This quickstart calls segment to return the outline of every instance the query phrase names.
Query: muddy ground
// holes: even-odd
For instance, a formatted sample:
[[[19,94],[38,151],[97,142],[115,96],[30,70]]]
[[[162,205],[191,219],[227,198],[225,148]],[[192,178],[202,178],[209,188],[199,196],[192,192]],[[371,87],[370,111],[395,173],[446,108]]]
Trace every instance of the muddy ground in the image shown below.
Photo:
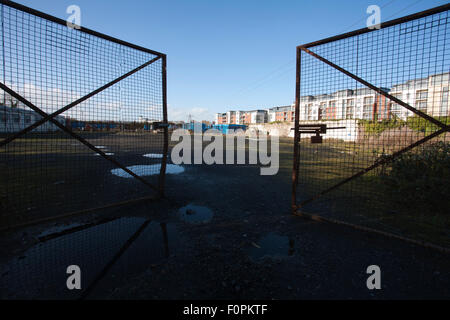
[[[284,159],[277,176],[261,176],[257,165],[183,165],[184,172],[166,175],[166,198],[160,201],[141,203],[98,212],[6,233],[0,236],[2,243],[0,277],[0,296],[4,299],[76,299],[80,298],[95,299],[415,299],[450,299],[450,260],[448,255],[418,246],[341,226],[309,221],[291,215],[290,208],[291,183],[290,159]],[[66,287],[66,267],[75,264],[82,269],[82,291],[69,291]],[[366,268],[371,265],[378,265],[381,269],[381,290],[368,291]]]

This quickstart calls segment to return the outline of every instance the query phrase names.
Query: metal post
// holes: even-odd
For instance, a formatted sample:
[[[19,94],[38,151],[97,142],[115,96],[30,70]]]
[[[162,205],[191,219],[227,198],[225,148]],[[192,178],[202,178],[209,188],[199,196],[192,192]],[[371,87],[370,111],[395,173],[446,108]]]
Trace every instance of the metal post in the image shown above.
[[[295,96],[296,94],[295,103],[295,109],[294,142],[294,149],[292,179],[292,199],[291,206],[294,214],[297,206],[296,196],[298,180],[299,170],[299,137],[300,139],[299,130],[299,124],[300,102],[300,79],[301,57],[301,52],[297,47],[296,52],[296,83]]]
[[[168,154],[168,125],[167,102],[167,56],[163,54],[162,59],[162,86],[163,108],[163,121],[164,125],[163,127],[164,133],[164,138],[163,155],[160,172],[159,181],[159,192],[161,197],[164,196],[165,176]]]

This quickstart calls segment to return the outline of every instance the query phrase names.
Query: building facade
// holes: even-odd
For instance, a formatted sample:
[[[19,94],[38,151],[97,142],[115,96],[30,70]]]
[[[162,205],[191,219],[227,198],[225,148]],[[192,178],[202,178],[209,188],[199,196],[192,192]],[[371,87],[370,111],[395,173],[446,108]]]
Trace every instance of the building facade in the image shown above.
[[[28,127],[36,122],[41,119],[43,119],[41,115],[31,110],[24,109],[17,107],[13,107],[4,105],[0,105],[0,133],[13,133],[18,132]],[[60,130],[55,124],[50,121],[46,121],[46,122],[36,128],[31,131],[33,132],[54,132]],[[57,115],[54,119],[63,125],[66,125],[66,118]]]
[[[293,122],[295,119],[295,106],[294,104],[290,106],[287,106],[275,107],[268,110],[268,122]]]
[[[359,88],[355,90],[347,89],[328,94],[313,96],[302,96],[300,100],[300,120],[334,120],[353,119],[376,120],[387,120],[395,118],[406,120],[406,118],[414,115],[414,113],[371,89],[367,88]],[[410,80],[401,84],[394,85],[391,89],[387,88],[382,88],[384,91],[419,110],[424,112],[432,116],[450,116],[449,86],[450,82],[449,73],[434,75],[425,78]]]
[[[230,124],[243,125],[259,123],[266,123],[268,120],[268,114],[267,110],[253,110],[251,111],[229,111],[225,113],[217,113],[215,116],[215,124]]]
[[[373,90],[368,88],[359,88],[341,90],[331,93],[312,96],[301,96],[300,101],[300,121],[316,121],[358,119],[377,121],[399,118],[403,120],[414,115],[414,113]],[[450,108],[449,92],[450,82],[450,73],[435,74],[425,78],[410,80],[403,83],[394,85],[390,88],[382,88],[384,91],[419,110],[433,116],[450,116]],[[216,124],[257,124],[271,122],[293,122],[295,118],[295,105],[276,107],[266,110],[240,111],[232,111],[216,114]]]

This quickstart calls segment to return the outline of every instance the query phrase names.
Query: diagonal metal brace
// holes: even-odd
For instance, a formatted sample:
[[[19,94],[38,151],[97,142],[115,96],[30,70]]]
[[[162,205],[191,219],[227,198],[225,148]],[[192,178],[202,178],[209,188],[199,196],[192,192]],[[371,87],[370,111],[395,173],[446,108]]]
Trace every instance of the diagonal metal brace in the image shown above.
[[[137,72],[142,69],[148,66],[154,62],[160,59],[162,57],[156,57],[136,68],[121,76],[99,88],[95,90],[81,98],[69,104],[55,112],[51,114],[45,113],[45,116],[41,119],[28,127],[15,134],[0,141],[0,148],[7,144],[20,137],[60,114],[72,108],[115,84]],[[0,82],[0,88],[31,108],[35,111],[38,112],[28,105],[27,105],[28,101],[11,89],[4,84]]]
[[[136,231],[124,244],[119,250],[105,266],[99,273],[95,278],[89,285],[82,293],[79,298],[79,300],[83,300],[88,297],[97,285],[107,274],[114,265],[129,248],[140,236],[143,232],[148,226],[151,221],[150,219],[146,219],[143,223]]]
[[[304,47],[299,47],[299,49],[311,55],[319,60],[336,69],[357,81],[373,90],[391,100],[409,110],[419,116],[431,122],[446,131],[450,131],[449,126],[421,111],[413,107],[399,99],[391,95],[382,89],[375,86],[361,78],[346,70],[333,63],[319,55]]]

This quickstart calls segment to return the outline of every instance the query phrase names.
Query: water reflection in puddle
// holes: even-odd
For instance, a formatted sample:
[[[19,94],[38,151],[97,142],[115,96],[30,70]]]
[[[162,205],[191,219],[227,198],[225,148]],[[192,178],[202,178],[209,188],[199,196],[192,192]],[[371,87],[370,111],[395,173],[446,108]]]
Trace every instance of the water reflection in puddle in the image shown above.
[[[49,299],[72,299],[79,298],[87,288],[93,289],[89,297],[102,296],[125,282],[128,277],[141,273],[156,265],[163,263],[179,246],[178,235],[174,225],[149,221],[142,218],[122,218],[45,241],[29,249],[21,256],[11,260],[0,268],[0,298]],[[82,290],[68,290],[66,286],[67,277],[66,270],[69,265],[76,265],[80,267],[82,275]]]
[[[43,238],[50,235],[59,233],[78,227],[82,226],[82,224],[80,223],[70,223],[72,224],[60,225],[56,225],[49,228],[44,231],[41,232],[38,236],[38,238]]]
[[[108,156],[111,156],[115,154],[113,153],[104,153]],[[94,156],[100,156],[100,154],[96,153],[94,154],[92,155]]]
[[[189,204],[189,205],[186,206],[179,209],[178,214],[180,218],[187,223],[196,224],[206,223],[212,220],[213,214],[212,210],[206,207]]]
[[[138,165],[132,166],[126,167],[138,176],[143,176],[156,175],[160,174],[161,164],[155,164],[151,165]],[[185,171],[182,166],[170,164],[167,164],[166,169],[166,174],[179,174]],[[111,174],[124,178],[132,178],[132,176],[120,168],[111,170]]]
[[[163,154],[146,154],[142,156],[145,156],[143,157],[152,158],[159,159],[163,158]]]
[[[250,257],[256,260],[267,257],[270,258],[282,258],[294,255],[295,251],[295,243],[294,239],[291,239],[286,236],[282,236],[275,233],[270,233],[260,239],[257,243],[253,242],[251,247],[247,250]]]

